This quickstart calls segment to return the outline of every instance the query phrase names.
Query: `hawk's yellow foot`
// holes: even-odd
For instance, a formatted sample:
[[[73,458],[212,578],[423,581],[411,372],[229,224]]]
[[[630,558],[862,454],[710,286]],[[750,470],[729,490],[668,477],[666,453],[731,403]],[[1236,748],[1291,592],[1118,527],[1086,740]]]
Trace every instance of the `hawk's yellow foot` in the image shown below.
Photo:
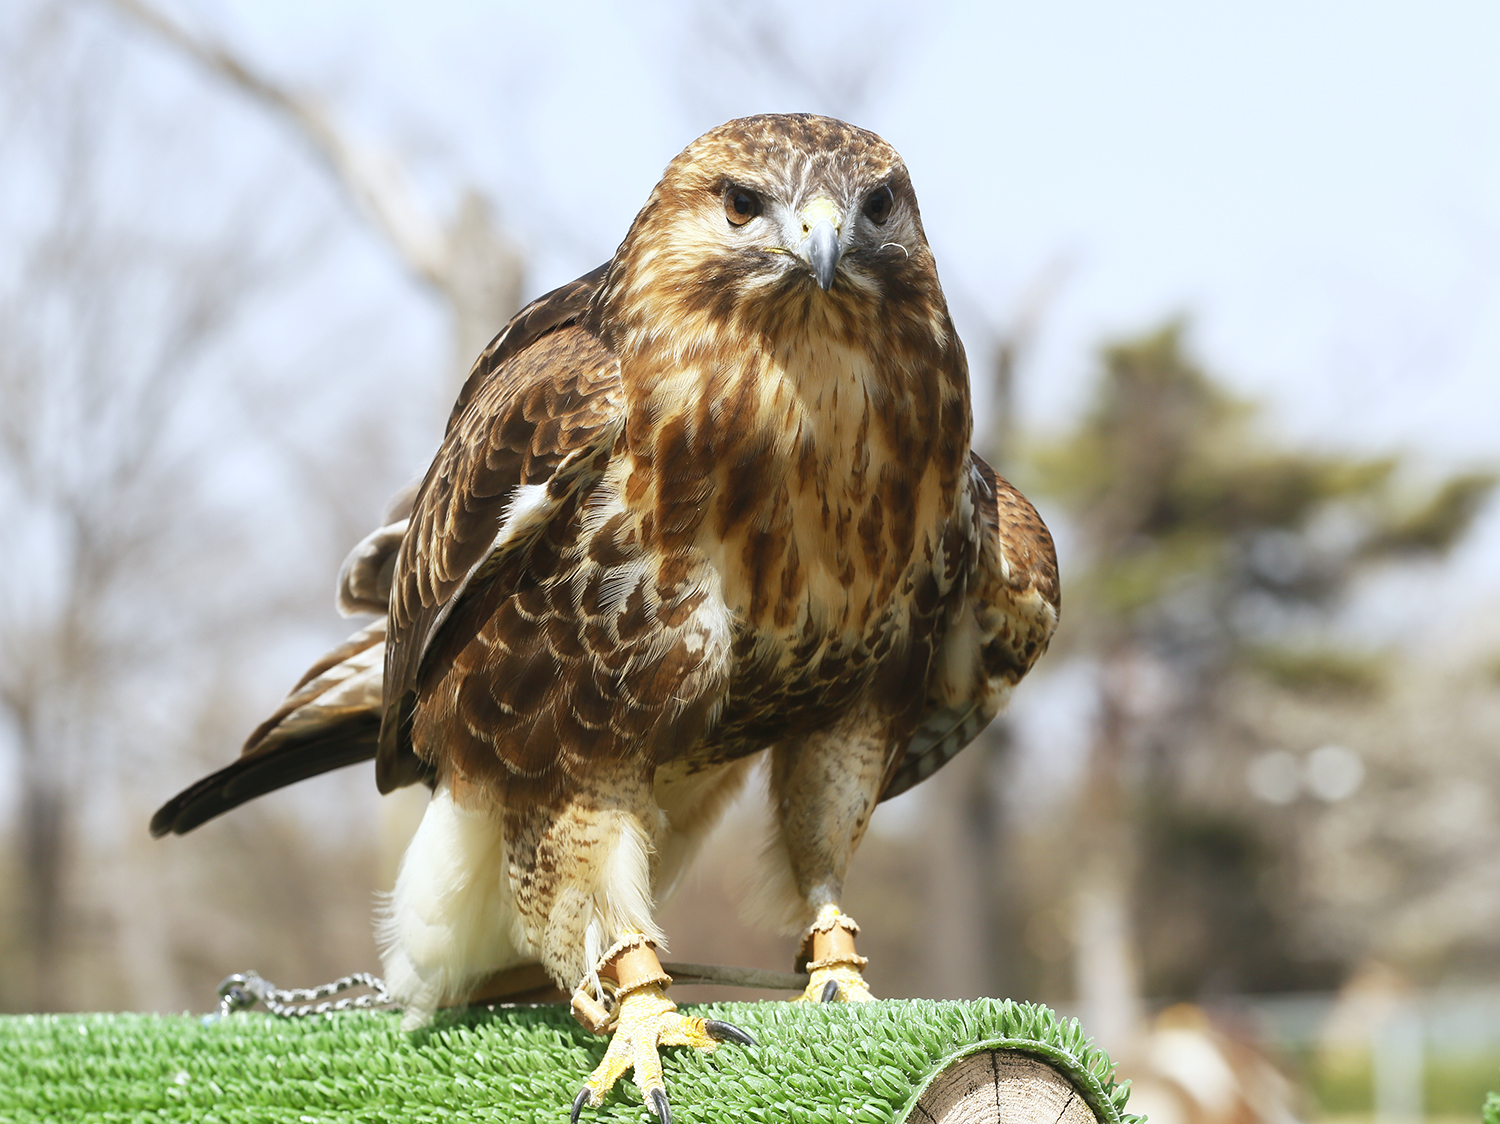
[[[858,968],[851,965],[838,964],[812,970],[810,983],[796,1002],[866,1002],[874,999]]]
[[[833,905],[824,905],[804,939],[798,961],[798,966],[809,972],[810,982],[796,1002],[868,1002],[874,998],[861,974],[868,960],[855,952],[854,938],[858,931],[858,924]]]
[[[660,1046],[684,1045],[711,1051],[722,1041],[733,1041],[745,1045],[756,1045],[753,1036],[727,1022],[682,1015],[663,990],[672,981],[661,968],[653,950],[643,939],[628,938],[607,955],[599,974],[619,977],[610,1043],[604,1057],[579,1092],[572,1105],[571,1120],[576,1124],[585,1103],[598,1108],[623,1073],[633,1068],[637,1086],[661,1124],[672,1124],[659,1053]],[[588,1024],[575,996],[575,1012]]]

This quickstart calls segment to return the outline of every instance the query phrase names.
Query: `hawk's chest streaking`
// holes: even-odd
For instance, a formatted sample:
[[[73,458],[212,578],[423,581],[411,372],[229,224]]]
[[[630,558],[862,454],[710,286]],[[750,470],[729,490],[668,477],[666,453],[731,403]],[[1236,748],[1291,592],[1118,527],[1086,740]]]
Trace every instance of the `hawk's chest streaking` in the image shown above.
[[[645,553],[658,567],[660,589],[689,585],[724,613],[730,638],[726,669],[729,682],[706,744],[694,751],[708,760],[752,751],[810,724],[836,721],[845,707],[865,700],[878,677],[881,722],[921,702],[929,657],[945,626],[944,609],[962,573],[973,522],[963,507],[970,421],[963,355],[942,306],[891,313],[882,290],[847,286],[823,292],[804,286],[787,295],[755,289],[729,325],[740,346],[719,347],[726,326],[705,310],[685,309],[674,335],[650,334],[637,352],[622,346],[622,367],[629,403],[620,456],[604,484],[630,519]]]
[[[433,774],[462,800],[520,809],[617,784],[613,769],[634,770],[632,785],[666,762],[715,763],[838,726],[893,761],[955,742],[948,725],[911,740],[935,707],[968,731],[982,712],[975,630],[958,658],[935,658],[961,609],[981,538],[970,461],[967,373],[904,165],[884,141],[825,119],[790,116],[715,132],[670,165],[613,259],[571,299],[525,311],[476,366],[418,498],[394,568],[378,772],[383,789]]]

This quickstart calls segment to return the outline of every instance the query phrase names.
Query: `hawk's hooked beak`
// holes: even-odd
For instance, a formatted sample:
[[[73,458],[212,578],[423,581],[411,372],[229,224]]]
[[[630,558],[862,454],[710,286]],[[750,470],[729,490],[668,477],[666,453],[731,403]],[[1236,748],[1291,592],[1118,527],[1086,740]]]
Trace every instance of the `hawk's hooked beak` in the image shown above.
[[[800,248],[801,256],[812,266],[816,280],[822,290],[827,291],[831,287],[842,252],[839,237],[840,216],[831,200],[821,195],[812,201],[802,212],[801,218],[803,238]]]

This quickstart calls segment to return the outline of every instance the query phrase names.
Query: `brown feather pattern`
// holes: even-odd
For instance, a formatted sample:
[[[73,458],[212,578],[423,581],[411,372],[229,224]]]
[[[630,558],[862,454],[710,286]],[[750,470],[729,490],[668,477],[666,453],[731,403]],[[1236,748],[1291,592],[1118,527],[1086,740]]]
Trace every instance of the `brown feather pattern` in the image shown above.
[[[523,309],[478,360],[455,406],[440,450],[418,491],[391,570],[373,545],[359,572],[391,576],[378,773],[381,791],[430,777],[462,807],[498,815],[522,949],[569,987],[590,969],[583,934],[602,907],[615,815],[640,825],[655,875],[672,838],[722,806],[732,763],[770,749],[779,829],[803,925],[837,890],[875,804],[924,778],[976,735],[1044,649],[1057,621],[1058,585],[1052,542],[1032,506],[971,451],[966,358],[949,317],[905,165],[875,134],[810,115],[775,115],[734,121],[699,139],[671,163],[610,263]],[[811,214],[837,216],[840,260],[826,291],[801,253]],[[723,198],[730,189],[753,192],[766,209],[744,225],[726,223]],[[896,200],[888,221],[863,217],[863,200],[886,186]]]
[[[415,509],[396,567],[381,758],[410,751],[436,768],[461,801],[504,808],[513,864],[530,930],[543,945],[550,903],[534,882],[547,871],[549,827],[572,806],[612,806],[671,762],[702,770],[833,727],[857,712],[885,746],[878,779],[889,787],[939,686],[928,675],[953,619],[975,612],[983,656],[970,688],[992,694],[991,681],[1014,682],[1046,640],[1024,639],[1010,614],[968,606],[969,590],[1009,597],[1015,581],[998,575],[994,495],[970,495],[987,476],[971,471],[966,370],[900,159],[874,135],[819,118],[757,118],[713,132],[675,160],[602,277],[571,322],[500,358],[466,390]],[[823,293],[770,253],[724,244],[716,200],[730,181],[801,207],[815,190],[855,214],[863,193],[884,182],[907,204],[909,236],[902,244],[860,244],[846,257],[849,281]],[[515,487],[551,481],[566,460],[591,458],[530,537],[494,546]],[[1006,529],[1032,534],[1040,526],[1011,520]]]

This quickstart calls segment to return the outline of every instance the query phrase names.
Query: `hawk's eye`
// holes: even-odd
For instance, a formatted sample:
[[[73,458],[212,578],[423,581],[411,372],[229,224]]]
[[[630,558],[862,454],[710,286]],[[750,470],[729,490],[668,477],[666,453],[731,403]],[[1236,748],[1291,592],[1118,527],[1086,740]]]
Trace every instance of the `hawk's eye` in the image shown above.
[[[761,201],[755,193],[745,189],[732,186],[725,192],[724,199],[725,212],[729,222],[735,226],[742,226],[761,213]]]
[[[894,196],[889,186],[883,185],[876,189],[867,197],[862,211],[875,225],[883,225],[889,217],[894,206]]]

